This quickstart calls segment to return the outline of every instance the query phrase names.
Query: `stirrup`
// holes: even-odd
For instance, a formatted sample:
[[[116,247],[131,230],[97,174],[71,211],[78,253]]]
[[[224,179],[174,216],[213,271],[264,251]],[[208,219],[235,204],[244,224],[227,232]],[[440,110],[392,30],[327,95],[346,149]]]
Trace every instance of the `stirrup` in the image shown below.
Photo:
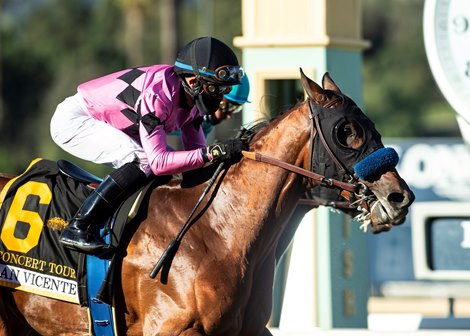
[[[61,244],[65,247],[71,250],[87,254],[93,254],[91,255],[97,254],[109,249],[109,246],[106,244],[92,244],[86,243],[88,244],[79,243],[79,242],[66,239],[60,239]]]
[[[97,254],[105,250],[108,246],[109,245],[103,244],[96,245],[94,244],[89,244],[85,245],[77,242],[69,240],[61,239],[60,241],[63,246],[70,250],[87,254]]]

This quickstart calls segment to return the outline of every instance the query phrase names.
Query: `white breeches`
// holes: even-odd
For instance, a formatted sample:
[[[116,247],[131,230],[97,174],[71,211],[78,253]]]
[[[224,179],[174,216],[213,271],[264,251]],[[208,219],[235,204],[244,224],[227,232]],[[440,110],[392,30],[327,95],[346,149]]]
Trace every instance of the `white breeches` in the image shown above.
[[[118,168],[129,162],[139,162],[139,166],[142,171],[148,175],[151,173],[147,158],[141,145],[136,141],[123,132],[113,127],[106,123],[91,117],[80,104],[81,97],[77,93],[75,96],[69,97],[59,104],[51,120],[50,127],[51,135],[54,142],[67,152],[81,159]]]

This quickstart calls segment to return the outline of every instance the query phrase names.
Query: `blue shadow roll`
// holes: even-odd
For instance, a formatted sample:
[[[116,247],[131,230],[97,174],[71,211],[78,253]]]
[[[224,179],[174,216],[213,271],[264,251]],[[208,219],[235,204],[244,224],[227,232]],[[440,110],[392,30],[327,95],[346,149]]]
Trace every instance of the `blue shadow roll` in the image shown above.
[[[398,164],[399,158],[397,152],[392,148],[386,147],[388,148],[382,148],[372,153],[359,162],[354,166],[354,170],[356,174],[359,178],[364,180],[371,177],[371,176],[381,174],[388,170],[392,169]]]

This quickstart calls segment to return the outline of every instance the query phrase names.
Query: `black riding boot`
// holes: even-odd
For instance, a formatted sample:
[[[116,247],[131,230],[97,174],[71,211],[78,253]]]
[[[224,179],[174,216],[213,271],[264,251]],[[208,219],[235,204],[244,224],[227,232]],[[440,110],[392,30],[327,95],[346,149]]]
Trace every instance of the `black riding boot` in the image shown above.
[[[121,203],[127,197],[143,186],[146,180],[146,175],[133,163],[127,163],[107,176],[95,190],[87,197],[77,213],[66,228],[62,232],[59,241],[67,248],[90,254],[96,253],[107,245],[99,235],[97,226],[103,223]]]

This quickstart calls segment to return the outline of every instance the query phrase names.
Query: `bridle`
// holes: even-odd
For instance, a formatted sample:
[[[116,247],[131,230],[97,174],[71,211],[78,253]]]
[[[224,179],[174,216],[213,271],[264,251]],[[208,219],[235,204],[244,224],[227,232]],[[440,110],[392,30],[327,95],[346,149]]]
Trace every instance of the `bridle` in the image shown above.
[[[242,155],[248,159],[261,162],[280,167],[289,171],[307,178],[311,187],[317,186],[327,188],[339,190],[339,194],[347,201],[342,201],[322,199],[312,199],[302,201],[316,207],[322,205],[333,207],[339,209],[345,209],[349,210],[354,209],[360,211],[360,215],[366,215],[369,211],[368,202],[372,196],[368,191],[368,188],[355,176],[349,172],[345,165],[333,152],[325,139],[324,132],[318,119],[318,115],[313,112],[314,108],[311,99],[307,98],[309,113],[309,118],[311,121],[311,128],[309,146],[309,169],[302,168],[266,155],[256,152],[242,151]],[[315,172],[313,170],[314,139],[318,135],[327,153],[337,166],[343,169],[349,182],[340,181]],[[322,106],[327,108],[332,106],[343,98],[340,96]]]

